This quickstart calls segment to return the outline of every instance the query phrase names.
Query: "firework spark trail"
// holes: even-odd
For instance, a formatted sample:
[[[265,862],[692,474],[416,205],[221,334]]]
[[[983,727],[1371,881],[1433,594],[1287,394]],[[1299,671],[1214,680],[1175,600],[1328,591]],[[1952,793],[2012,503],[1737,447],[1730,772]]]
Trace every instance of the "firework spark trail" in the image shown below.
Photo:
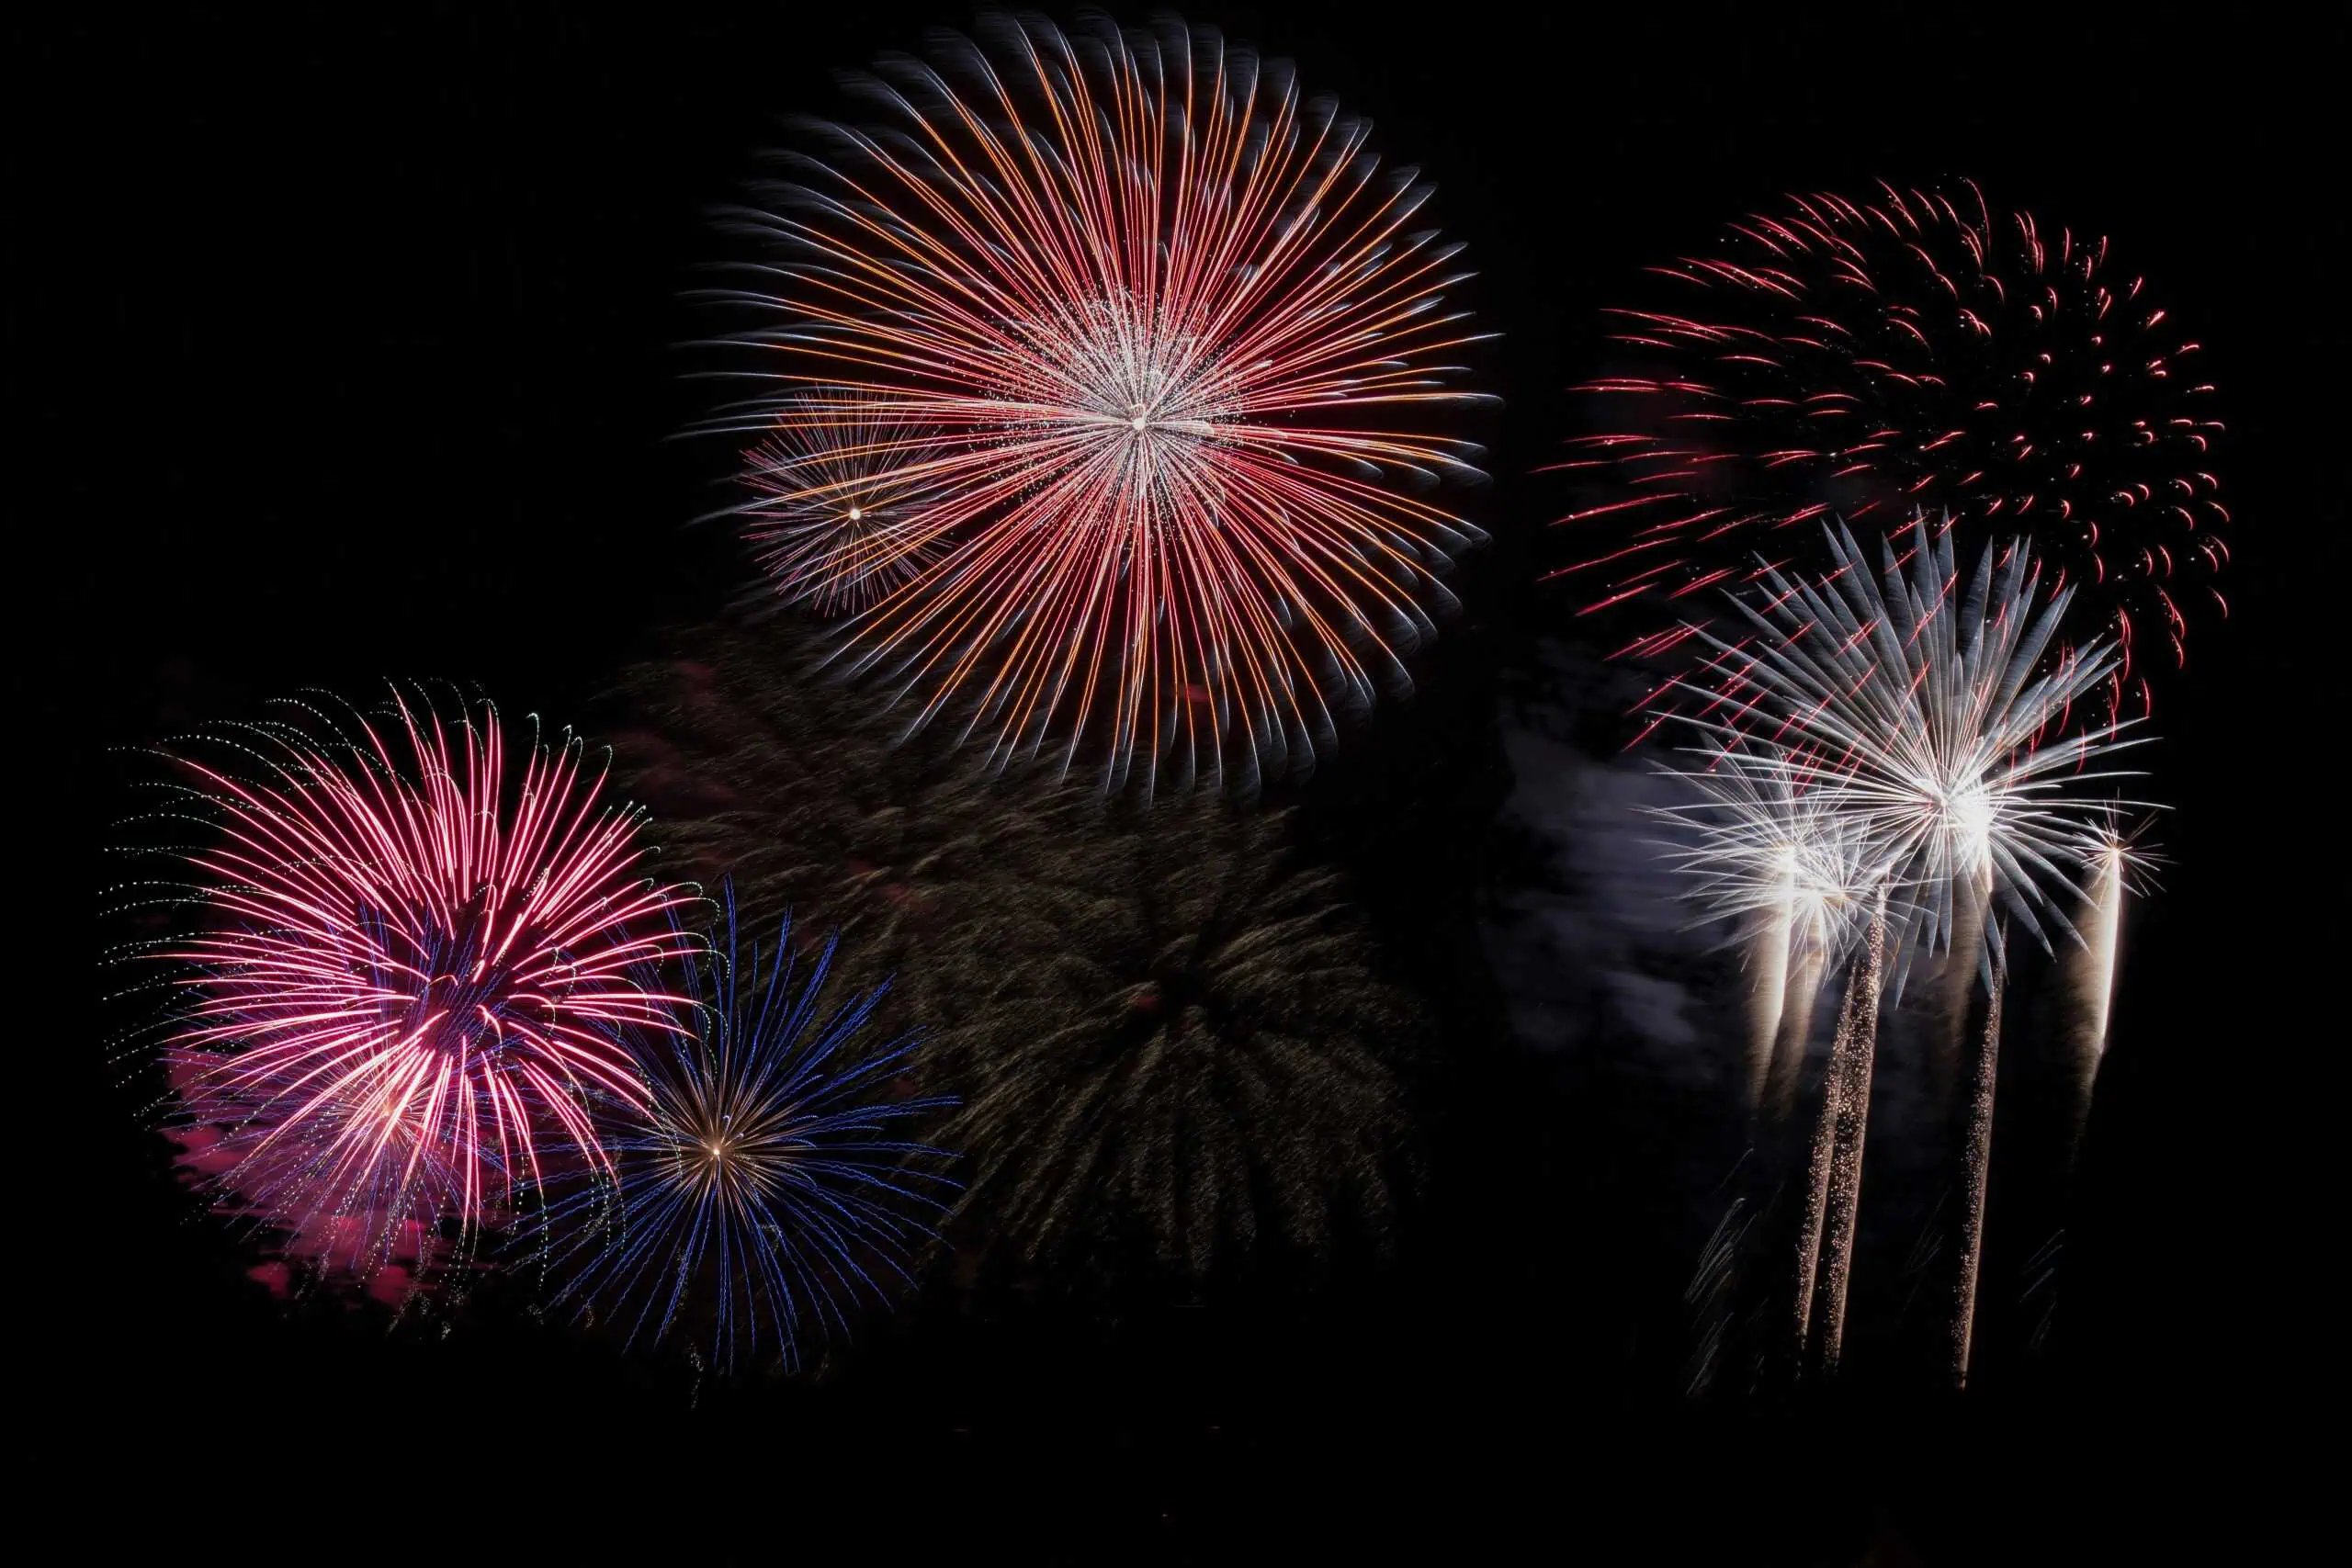
[[[1814,1302],[1830,1184],[1837,1128],[1843,1113],[1844,1077],[1841,1060],[1834,1055],[1824,1076],[1822,1101],[1804,1177],[1804,1201],[1797,1248],[1794,1300],[1793,1348],[1801,1359],[1809,1342]],[[1846,1043],[1848,1032],[1840,1028],[1840,1044]]]
[[[1476,478],[1471,445],[1416,429],[1432,411],[1480,399],[1452,389],[1452,355],[1477,337],[1443,304],[1456,249],[1413,227],[1430,191],[1408,175],[1381,179],[1364,125],[1302,98],[1288,71],[1171,20],[1151,36],[1092,20],[1072,36],[1037,20],[990,17],[980,43],[944,42],[933,64],[895,59],[861,85],[888,129],[828,128],[842,153],[741,220],[766,254],[750,288],[723,296],[775,321],[739,341],[774,355],[756,375],[785,389],[772,404],[729,415],[732,427],[789,434],[810,418],[791,399],[809,385],[852,388],[924,432],[911,466],[931,498],[907,525],[923,564],[845,625],[842,659],[891,685],[919,728],[955,708],[999,762],[1057,749],[1064,771],[1099,751],[1105,785],[1240,767],[1247,782],[1288,766],[1305,771],[1339,710],[1366,707],[1452,602],[1437,575],[1478,531],[1416,493],[1442,477]]]
[[[2096,1078],[2103,1058],[2116,971],[2121,912],[2127,891],[2130,851],[2120,840],[2108,846],[2098,858],[2076,927],[2085,945],[2068,959],[2076,1006],[2068,1043],[2072,1055],[2074,1101],[2068,1133],[2070,1149],[2078,1143],[2087,1117]]]
[[[675,998],[638,977],[693,947],[667,920],[692,895],[638,877],[637,818],[597,807],[601,780],[580,777],[581,745],[535,746],[511,795],[504,731],[490,705],[459,721],[458,745],[438,714],[395,693],[396,744],[360,716],[356,739],[313,712],[213,737],[265,770],[245,777],[184,758],[183,814],[217,836],[211,846],[185,852],[207,919],[200,932],[155,953],[186,968],[184,1010],[164,1054],[184,1109],[207,1134],[198,1173],[252,1216],[362,1274],[382,1267],[402,1242],[453,1220],[464,1245],[548,1175],[548,1156],[563,1148],[592,1168],[607,1164],[587,1109],[596,1098],[642,1099],[622,1033],[673,1029]]]
[[[1752,916],[1754,929],[1748,940],[1749,992],[1748,996],[1749,1053],[1744,1103],[1751,1115],[1759,1114],[1767,1104],[1781,1017],[1791,979],[1789,958],[1795,913],[1796,869],[1792,862],[1786,872],[1783,894],[1773,906]]]
[[[1860,1189],[1870,1112],[1879,1006],[1887,936],[1887,924],[1883,902],[1871,924],[1863,953],[1854,964],[1842,1005],[1833,1071],[1838,1073],[1838,1115],[1826,1240],[1829,1259],[1823,1281],[1820,1363],[1825,1372],[1834,1374],[1839,1365],[1859,1213]]]
[[[1990,983],[1987,1015],[1976,1060],[1966,1136],[1962,1247],[1951,1327],[1953,1381],[1956,1387],[1965,1387],[1970,1368],[1988,1182],[2002,1010],[2004,972],[1996,966]]]
[[[1792,1111],[1812,1036],[1821,983],[1828,954],[1816,945],[1804,948],[1790,969],[1776,1033],[1771,1044],[1763,1097],[1758,1104],[1767,1124],[1785,1123]]]
[[[1652,310],[1610,311],[1627,369],[1581,386],[1595,406],[1596,433],[1575,439],[1566,469],[1602,482],[1606,494],[1561,521],[1603,536],[1566,576],[1584,588],[1587,615],[1638,595],[1682,605],[1707,587],[1757,581],[1751,551],[1810,570],[1812,525],[1831,515],[1900,537],[1915,507],[1944,509],[1981,539],[1997,529],[2025,536],[2087,595],[2079,606],[2122,651],[2098,705],[2146,711],[2147,682],[2134,679],[2134,649],[2154,648],[2183,659],[2188,608],[2208,598],[2227,616],[2214,580],[2229,557],[2211,446],[2222,432],[2193,344],[2109,262],[2109,245],[1994,209],[1973,182],[1940,190],[1881,188],[1863,201],[1815,193],[1728,227],[1715,251],[1650,269],[1676,297]],[[1626,653],[1661,653],[1690,635],[1682,627],[1638,637]]]

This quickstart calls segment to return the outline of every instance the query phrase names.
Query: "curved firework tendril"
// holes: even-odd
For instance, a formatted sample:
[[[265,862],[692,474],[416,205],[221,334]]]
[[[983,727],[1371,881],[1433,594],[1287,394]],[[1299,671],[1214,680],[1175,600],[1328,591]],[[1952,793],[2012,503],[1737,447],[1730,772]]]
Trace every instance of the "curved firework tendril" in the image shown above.
[[[867,1029],[889,988],[888,981],[828,1009],[823,1005],[839,938],[829,938],[811,964],[795,952],[787,916],[762,976],[759,944],[740,939],[732,886],[722,891],[724,952],[691,976],[701,1027],[650,1044],[644,1063],[650,1095],[610,1140],[619,1173],[618,1231],[584,1226],[564,1257],[595,1247],[557,1298],[605,1309],[628,1322],[628,1341],[662,1342],[695,1297],[712,1316],[712,1359],[724,1371],[772,1344],[787,1371],[797,1370],[802,1325],[846,1333],[844,1305],[863,1294],[886,1298],[877,1272],[909,1283],[908,1252],[933,1233],[920,1215],[944,1212],[939,1196],[956,1187],[938,1168],[954,1156],[926,1144],[888,1136],[890,1124],[956,1105],[953,1097],[916,1097],[896,1089],[923,1038],[916,1032],[876,1046]],[[599,1219],[606,1196],[593,1186],[548,1213],[549,1241],[574,1224]]]
[[[506,737],[493,707],[447,727],[430,703],[397,692],[384,724],[353,712],[350,732],[315,710],[217,736],[259,769],[247,776],[181,757],[193,818],[218,833],[213,844],[184,851],[206,919],[198,935],[161,944],[153,954],[189,967],[164,1055],[183,1111],[204,1131],[192,1167],[257,1224],[278,1229],[325,1264],[368,1274],[454,1224],[459,1248],[546,1180],[558,1148],[595,1168],[609,1164],[589,1118],[592,1097],[644,1098],[622,1034],[671,1028],[674,998],[639,978],[693,945],[666,919],[693,895],[637,876],[639,818],[628,810],[598,810],[601,779],[581,776],[581,742],[530,746],[518,787],[511,790]]]
[[[1701,679],[1680,684],[1707,705],[1690,719],[1724,742],[1721,760],[1730,769],[1797,767],[1873,845],[1890,889],[1907,899],[1902,953],[1951,946],[1956,910],[1973,899],[1995,896],[2047,946],[2044,919],[2073,930],[2052,888],[2084,897],[2075,874],[2097,853],[2126,803],[2081,792],[2083,786],[2124,775],[2087,767],[2132,742],[2119,738],[2132,721],[2114,721],[2044,743],[2116,665],[2109,645],[2060,650],[2039,674],[2074,589],[2043,590],[2030,547],[2021,539],[1981,550],[1968,577],[1959,573],[1949,520],[1921,528],[1904,557],[1883,543],[1877,575],[1843,525],[1826,530],[1831,570],[1816,581],[1766,569],[1758,592],[1737,602],[1753,635],[1736,644],[1702,631],[1714,656]]]
[[[764,409],[750,427],[771,434],[747,454],[743,481],[757,498],[729,510],[744,519],[744,535],[781,598],[830,616],[854,614],[914,576],[942,552],[922,520],[924,510],[944,498],[939,482],[928,477],[927,431],[905,419],[896,405],[845,388],[792,397],[779,407]]]
[[[1715,585],[1758,580],[1748,552],[1760,549],[1781,568],[1812,569],[1812,525],[1836,513],[1859,525],[1902,525],[1919,506],[1944,510],[1984,538],[1996,529],[2029,536],[2064,585],[2084,589],[2120,654],[2100,705],[2111,715],[2149,705],[2133,651],[2154,627],[2177,662],[2184,657],[2185,600],[2224,601],[2211,581],[2229,554],[2217,531],[2230,523],[2208,451],[2223,428],[2208,412],[2213,389],[2195,373],[2199,344],[2180,340],[2166,312],[2143,298],[2143,279],[2112,270],[2108,242],[2045,231],[2030,214],[1996,214],[1972,181],[1945,191],[1882,187],[1872,201],[1815,193],[1728,226],[1716,251],[1652,269],[1680,289],[1656,310],[1611,311],[1628,371],[1581,385],[1598,401],[1598,433],[1573,439],[1567,469],[1602,477],[1611,489],[1562,521],[1612,530],[1607,552],[1566,570],[1589,587],[1585,613],[1650,592],[1679,602]],[[1635,640],[1627,653],[1662,652],[1690,634],[1682,626]]]
[[[741,214],[748,232],[775,252],[752,288],[721,296],[779,321],[738,341],[781,353],[783,394],[761,412],[780,441],[802,439],[829,418],[793,400],[811,384],[852,388],[925,433],[876,451],[926,493],[907,536],[935,555],[846,625],[842,657],[917,701],[910,729],[956,706],[998,762],[1059,746],[1064,772],[1094,747],[1106,786],[1224,773],[1229,752],[1246,778],[1308,766],[1339,710],[1367,706],[1378,683],[1407,684],[1400,657],[1435,631],[1426,604],[1452,605],[1437,574],[1479,531],[1418,496],[1442,476],[1476,477],[1470,444],[1396,426],[1408,416],[1478,398],[1449,389],[1466,317],[1442,309],[1455,247],[1408,228],[1430,194],[1410,170],[1382,178],[1363,123],[1301,100],[1289,71],[1171,20],[1153,37],[1097,21],[1068,35],[1037,19],[990,19],[980,44],[942,34],[932,63],[893,58],[854,84],[888,122],[876,130],[824,127],[842,154],[775,191],[771,210]]]

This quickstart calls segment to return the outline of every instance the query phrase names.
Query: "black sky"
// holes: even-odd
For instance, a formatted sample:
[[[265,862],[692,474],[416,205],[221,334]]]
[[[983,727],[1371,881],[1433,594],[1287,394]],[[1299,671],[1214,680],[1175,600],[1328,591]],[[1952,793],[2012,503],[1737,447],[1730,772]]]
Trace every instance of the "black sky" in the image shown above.
[[[1481,275],[1467,299],[1501,337],[1481,372],[1505,401],[1476,517],[1494,537],[1419,687],[1302,795],[1312,832],[1354,875],[1408,977],[1440,997],[1466,1063],[1440,1113],[1461,1157],[1395,1270],[1305,1293],[1243,1292],[1228,1303],[913,1313],[820,1386],[686,1402],[676,1387],[542,1333],[491,1328],[429,1343],[281,1318],[223,1242],[183,1218],[164,1151],[108,1088],[85,937],[130,747],[309,684],[365,695],[382,675],[447,675],[559,720],[588,713],[614,669],[726,599],[741,569],[724,536],[688,530],[724,456],[669,440],[707,396],[681,378],[711,207],[733,197],[792,113],[838,109],[830,74],[970,14],[892,1],[848,6],[421,8],[268,18],[236,6],[82,16],[8,45],[29,113],[12,140],[6,357],[24,417],[11,444],[23,692],[65,722],[19,730],[20,829],[63,853],[24,1053],[57,1074],[27,1118],[66,1149],[17,1168],[18,1349],[54,1391],[32,1508],[92,1542],[138,1540],[172,1555],[445,1552],[520,1530],[580,1540],[597,1562],[647,1534],[755,1562],[839,1535],[890,1560],[939,1518],[955,1545],[1056,1561],[1224,1560],[1344,1535],[1383,1551],[1413,1531],[1600,1561],[1855,1561],[1883,1525],[1926,1562],[2025,1561],[2057,1543],[2240,1542],[2291,1516],[2296,1470],[2253,1449],[2283,1421],[2341,1416],[2316,1270],[2332,1252],[2326,1163],[2341,1050],[2340,840],[2301,825],[2332,813],[2330,665],[2343,581],[2344,223],[2335,118],[2342,19],[2098,6],[1813,13],[1637,6],[1539,19],[1499,6],[1192,8],[1374,121],[1382,153],[1435,179],[1438,220]],[[2160,712],[2165,891],[2137,917],[2060,1353],[1962,1407],[1877,1390],[1829,1410],[1701,1410],[1677,1401],[1688,1246],[1663,1205],[1656,1085],[1602,1061],[1559,1073],[1508,1060],[1473,921],[1499,865],[1494,818],[1510,787],[1495,716],[1565,608],[1535,586],[1561,497],[1532,473],[1570,432],[1597,317],[1644,265],[1781,191],[1949,175],[2115,243],[2208,347],[2233,437],[2217,460],[2236,514],[2229,624],[2204,624]]]

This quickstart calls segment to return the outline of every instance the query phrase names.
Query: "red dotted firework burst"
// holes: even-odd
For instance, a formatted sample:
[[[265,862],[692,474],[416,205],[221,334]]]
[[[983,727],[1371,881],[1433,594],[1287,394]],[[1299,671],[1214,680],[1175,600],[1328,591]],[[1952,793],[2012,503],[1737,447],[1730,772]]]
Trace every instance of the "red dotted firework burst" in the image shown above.
[[[670,918],[690,897],[637,875],[637,818],[597,806],[600,779],[582,777],[580,744],[532,748],[513,791],[503,731],[488,704],[450,728],[427,706],[399,698],[384,722],[268,724],[237,734],[238,752],[264,765],[244,778],[188,761],[194,795],[218,841],[187,852],[206,916],[200,933],[162,953],[188,966],[186,1012],[166,1043],[166,1066],[189,1118],[191,1168],[234,1207],[327,1264],[368,1274],[392,1262],[423,1263],[452,1226],[460,1245],[544,1179],[558,1155],[608,1168],[588,1110],[597,1098],[639,1105],[647,1096],[622,1036],[630,1030],[675,1031],[686,1000],[646,988],[641,966],[676,956],[689,942]]]
[[[1055,745],[1066,769],[1086,753],[1115,788],[1134,772],[1181,783],[1200,772],[1304,770],[1334,716],[1405,682],[1400,657],[1434,630],[1429,608],[1451,603],[1437,576],[1477,532],[1425,498],[1441,476],[1474,476],[1475,446],[1418,428],[1434,411],[1475,398],[1451,388],[1466,318],[1443,307],[1454,248],[1413,227],[1430,192],[1409,171],[1382,175],[1363,123],[1302,101],[1289,72],[1172,21],[1150,34],[992,18],[978,43],[950,36],[923,62],[894,58],[856,84],[881,112],[874,129],[825,128],[833,150],[745,221],[764,250],[753,288],[726,296],[770,319],[743,340],[777,354],[761,369],[783,392],[717,423],[790,446],[828,438],[851,399],[886,410],[909,434],[860,442],[858,455],[916,494],[888,558],[913,569],[846,624],[843,658],[914,702],[916,728],[952,708],[966,735],[987,734],[997,761]],[[771,555],[787,597],[820,592],[821,569]],[[784,502],[826,503],[846,492],[815,475]]]
[[[1564,575],[1585,590],[1585,613],[1642,595],[1705,604],[1704,590],[1758,580],[1766,567],[1820,565],[1824,524],[1834,517],[1895,534],[1922,513],[1943,513],[1981,539],[2022,534],[2098,622],[2079,630],[2114,635],[2125,655],[2108,689],[2110,710],[2149,701],[2132,655],[2153,637],[2172,663],[2183,658],[2188,610],[2208,596],[2228,612],[2211,581],[2228,557],[2217,531],[2229,522],[2208,453],[2222,426],[2207,412],[2212,389],[2197,372],[2199,344],[2182,340],[2136,277],[2113,269],[2107,241],[2045,230],[2027,214],[1996,214],[1972,182],[1943,191],[1885,187],[1869,203],[1830,195],[1791,197],[1782,211],[1730,224],[1715,252],[1652,269],[1673,291],[1653,310],[1610,312],[1623,372],[1589,382],[1597,433],[1575,439],[1569,468],[1594,482],[1590,502],[1564,520],[1610,541]],[[1681,624],[1637,640],[1627,652],[1659,652],[1690,635]]]

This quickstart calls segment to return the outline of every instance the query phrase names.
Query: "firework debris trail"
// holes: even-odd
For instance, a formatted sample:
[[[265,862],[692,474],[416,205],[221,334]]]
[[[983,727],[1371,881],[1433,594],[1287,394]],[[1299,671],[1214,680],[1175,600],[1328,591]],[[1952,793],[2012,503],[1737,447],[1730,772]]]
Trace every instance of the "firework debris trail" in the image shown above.
[[[1997,966],[1991,979],[1986,1018],[1976,1059],[1966,1136],[1962,1246],[1951,1327],[1953,1386],[1965,1388],[1970,1369],[1988,1179],[2005,976]]]
[[[1834,1373],[1839,1363],[1856,1232],[1865,1137],[1867,1133],[1886,939],[1886,898],[1882,892],[1870,926],[1864,953],[1855,961],[1844,1000],[1831,1071],[1838,1076],[1838,1121],[1826,1225],[1827,1268],[1822,1280],[1820,1365],[1825,1372]]]
[[[1804,1208],[1797,1247],[1793,1330],[1793,1347],[1800,1359],[1808,1342],[1830,1179],[1837,1127],[1842,1117],[1842,1082],[1840,1056],[1834,1054],[1824,1075],[1822,1103],[1806,1168]],[[1841,1053],[1847,1032],[1842,1021],[1838,1038]]]

